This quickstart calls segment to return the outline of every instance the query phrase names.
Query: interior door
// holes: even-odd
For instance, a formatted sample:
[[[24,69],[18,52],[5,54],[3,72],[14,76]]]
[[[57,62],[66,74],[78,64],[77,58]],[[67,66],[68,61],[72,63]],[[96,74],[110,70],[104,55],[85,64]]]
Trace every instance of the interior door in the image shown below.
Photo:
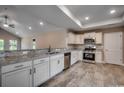
[[[114,32],[112,33],[105,33],[104,36],[104,59],[106,63],[118,64],[122,64],[122,60],[123,62],[122,57],[123,59],[122,54],[122,32]]]

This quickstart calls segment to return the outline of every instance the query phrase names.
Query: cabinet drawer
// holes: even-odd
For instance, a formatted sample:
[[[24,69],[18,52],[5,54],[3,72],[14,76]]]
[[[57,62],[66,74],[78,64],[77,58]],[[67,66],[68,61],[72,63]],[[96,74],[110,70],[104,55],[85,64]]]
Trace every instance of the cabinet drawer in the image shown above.
[[[29,61],[27,62],[15,63],[15,64],[4,66],[2,68],[2,73],[6,73],[12,71],[20,69],[31,66],[32,62],[33,61]]]
[[[54,55],[50,57],[51,61],[53,59],[54,60],[55,59],[62,58],[63,57],[64,59],[64,54],[57,54],[59,55]]]
[[[49,60],[49,57],[48,57],[46,58],[45,58],[34,60],[34,65],[39,64],[46,62],[50,61]]]

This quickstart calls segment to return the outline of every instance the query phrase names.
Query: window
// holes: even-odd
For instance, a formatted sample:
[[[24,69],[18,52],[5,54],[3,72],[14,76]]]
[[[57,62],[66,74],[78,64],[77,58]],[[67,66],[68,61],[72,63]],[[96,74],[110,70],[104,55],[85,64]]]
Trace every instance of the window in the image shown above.
[[[4,50],[4,40],[0,39],[0,50]]]
[[[11,50],[17,50],[17,40],[9,40],[10,47],[8,48]]]
[[[33,45],[33,49],[36,49],[36,42],[34,40]]]
[[[36,39],[32,39],[33,41],[33,49],[36,49]]]

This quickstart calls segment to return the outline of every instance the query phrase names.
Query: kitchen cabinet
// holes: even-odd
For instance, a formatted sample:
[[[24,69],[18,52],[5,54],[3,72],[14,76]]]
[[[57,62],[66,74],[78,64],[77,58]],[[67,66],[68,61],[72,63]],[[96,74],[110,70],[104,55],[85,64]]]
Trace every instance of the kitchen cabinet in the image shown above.
[[[78,51],[78,60],[82,61],[83,57],[83,52],[82,51]]]
[[[80,37],[80,35],[75,35],[75,44],[81,44]]]
[[[60,54],[52,56],[50,58],[50,77],[52,77],[61,72],[62,70],[63,72],[64,66],[64,54]]]
[[[84,33],[84,38],[92,38],[96,40],[96,44],[102,44],[103,42],[102,32],[91,32],[89,33]]]
[[[79,53],[78,55],[79,51],[72,51],[71,54],[71,65],[72,65],[78,61],[79,59],[78,60],[79,57]]]
[[[79,35],[81,34],[76,34],[75,37],[75,44],[84,44],[84,41],[82,33],[81,35]]]
[[[49,58],[44,58],[42,59],[34,60],[34,65],[35,63],[34,68],[34,86],[38,86],[43,83],[49,79]]]
[[[74,44],[75,42],[75,34],[71,32],[69,32],[68,35],[68,44]]]
[[[88,33],[84,33],[84,38],[91,38],[95,39],[95,32],[90,32]]]
[[[102,44],[103,40],[102,41],[103,37],[102,36],[102,32],[97,32],[95,36],[96,38],[96,44]]]
[[[80,61],[82,61],[83,55],[83,51],[75,50],[76,51],[72,51],[71,54],[71,65],[72,65],[77,62]]]
[[[83,34],[75,34],[71,32],[69,32],[68,35],[68,44],[84,44],[84,39]]]
[[[12,65],[2,67],[2,87],[31,87],[32,85],[32,79],[31,68],[30,63],[32,62],[27,62],[25,63],[20,63]]]
[[[97,51],[95,54],[95,62],[98,63],[102,63],[103,62],[102,59],[102,51]]]

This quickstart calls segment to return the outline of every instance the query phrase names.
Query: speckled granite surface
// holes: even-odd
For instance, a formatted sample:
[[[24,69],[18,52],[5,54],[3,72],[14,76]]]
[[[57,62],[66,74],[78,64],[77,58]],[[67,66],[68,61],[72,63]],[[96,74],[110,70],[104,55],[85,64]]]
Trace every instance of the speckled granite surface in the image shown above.
[[[12,64],[16,64],[17,63],[29,61],[39,59],[52,56],[60,54],[69,52],[74,51],[76,50],[67,50],[65,51],[60,51],[59,53],[51,54],[47,53],[37,54],[36,55],[32,57],[33,56],[28,56],[18,57],[14,56],[16,57],[4,58],[1,60],[0,61],[0,65],[3,66],[9,65]]]

